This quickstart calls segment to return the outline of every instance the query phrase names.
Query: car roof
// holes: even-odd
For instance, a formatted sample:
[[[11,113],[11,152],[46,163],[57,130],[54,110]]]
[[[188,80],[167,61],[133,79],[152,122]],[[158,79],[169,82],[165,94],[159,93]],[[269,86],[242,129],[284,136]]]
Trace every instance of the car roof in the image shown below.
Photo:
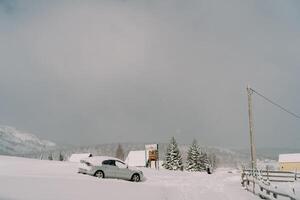
[[[103,161],[108,160],[115,160],[123,163],[125,162],[117,158],[106,156],[92,156],[94,157],[85,158],[81,160],[89,162],[93,164],[102,164]]]

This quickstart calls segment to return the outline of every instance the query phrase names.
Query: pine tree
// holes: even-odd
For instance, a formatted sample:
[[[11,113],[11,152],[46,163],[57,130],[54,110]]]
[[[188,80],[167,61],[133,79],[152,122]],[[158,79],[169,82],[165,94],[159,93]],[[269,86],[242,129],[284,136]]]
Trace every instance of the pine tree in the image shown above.
[[[59,154],[59,161],[63,161],[64,159],[64,158],[61,152]]]
[[[174,137],[172,137],[172,138],[169,145],[168,146],[165,158],[165,163],[164,161],[163,166],[165,169],[172,170],[183,170],[183,167],[181,155],[176,141]]]
[[[120,160],[124,160],[124,151],[121,145],[119,144],[116,151],[116,158],[119,158]]]
[[[196,140],[194,139],[192,144],[189,149],[187,155],[186,170],[189,171],[200,171],[201,169],[200,160],[200,156],[199,147]]]
[[[201,171],[205,171],[209,166],[210,168],[210,164],[207,153],[203,151],[200,153],[199,161],[200,163],[200,169]]]

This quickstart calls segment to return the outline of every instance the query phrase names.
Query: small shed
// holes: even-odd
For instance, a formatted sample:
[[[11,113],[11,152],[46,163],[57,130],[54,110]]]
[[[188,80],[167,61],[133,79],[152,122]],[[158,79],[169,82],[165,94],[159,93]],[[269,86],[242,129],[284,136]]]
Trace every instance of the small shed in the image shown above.
[[[145,167],[146,165],[146,154],[145,150],[142,150],[138,151],[130,151],[125,161],[125,162],[128,166],[141,167]]]
[[[69,158],[69,161],[72,162],[78,162],[79,164],[80,160],[87,158],[92,157],[92,154],[90,153],[74,153],[76,154],[72,154]]]
[[[292,171],[292,172],[296,171],[300,172],[300,153],[296,153],[294,154],[281,154],[280,153],[278,163],[279,161],[279,167],[281,171]]]

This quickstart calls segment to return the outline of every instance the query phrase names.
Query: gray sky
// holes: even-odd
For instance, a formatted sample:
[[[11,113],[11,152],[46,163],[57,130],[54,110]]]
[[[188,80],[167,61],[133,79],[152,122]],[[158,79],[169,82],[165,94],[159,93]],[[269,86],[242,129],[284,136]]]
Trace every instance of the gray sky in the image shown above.
[[[30,1],[0,0],[0,124],[13,126],[33,133],[40,137],[57,142],[73,144],[90,144],[120,142],[167,142],[173,134],[180,143],[190,143],[194,137],[202,144],[229,147],[248,147],[248,128],[246,86],[248,84],[295,112],[300,113],[300,65],[299,49],[300,45],[300,3],[296,1],[253,0],[243,1],[155,0],[69,1]],[[254,96],[255,133],[258,146],[286,146],[295,147],[300,141],[300,124],[298,120],[276,109],[258,97]]]

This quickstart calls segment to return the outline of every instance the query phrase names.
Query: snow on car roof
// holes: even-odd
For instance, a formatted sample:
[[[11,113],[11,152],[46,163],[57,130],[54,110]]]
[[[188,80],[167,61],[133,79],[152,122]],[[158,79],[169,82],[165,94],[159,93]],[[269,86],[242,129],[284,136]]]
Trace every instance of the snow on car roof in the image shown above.
[[[80,160],[91,157],[93,155],[90,153],[75,153],[71,155],[69,159],[70,162],[80,162]]]
[[[125,162],[117,158],[106,156],[95,156],[93,157],[81,159],[88,162],[89,162],[93,164],[103,164],[101,163],[105,160],[116,160],[121,162],[123,163]]]
[[[279,157],[279,162],[300,162],[300,153],[297,153],[293,154],[280,154]]]

